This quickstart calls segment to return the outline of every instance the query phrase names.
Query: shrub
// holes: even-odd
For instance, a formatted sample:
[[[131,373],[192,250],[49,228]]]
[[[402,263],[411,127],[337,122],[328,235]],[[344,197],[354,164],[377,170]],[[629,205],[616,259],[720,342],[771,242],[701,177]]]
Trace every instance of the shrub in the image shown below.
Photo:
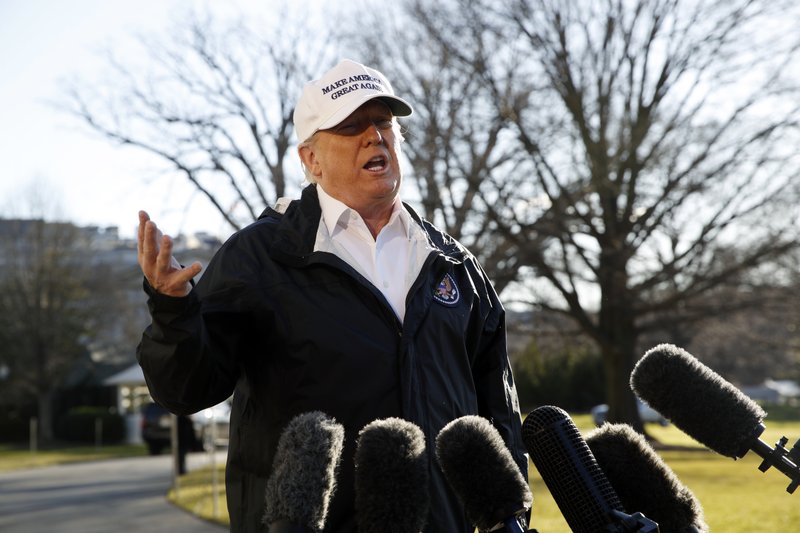
[[[800,420],[800,407],[793,404],[785,404],[765,403],[761,405],[767,413],[766,423],[773,421],[792,421],[792,422]]]
[[[543,405],[556,405],[568,411],[588,411],[591,407],[604,401],[605,395],[605,384],[602,358],[597,354],[590,351],[587,347],[577,346],[568,347],[559,352],[543,355],[535,343],[531,343],[514,363],[515,380],[523,409],[528,410]]]
[[[121,415],[109,412],[108,408],[100,407],[77,407],[70,410],[60,418],[56,427],[56,435],[60,440],[90,443],[96,442],[96,426],[98,419],[102,424],[101,436],[103,444],[114,444],[122,442],[125,437],[125,422]]]
[[[24,442],[29,439],[30,425],[30,421],[31,417],[35,416],[36,410],[35,406],[30,405],[20,407],[16,406],[4,406],[0,407],[0,442],[10,443],[17,442]]]

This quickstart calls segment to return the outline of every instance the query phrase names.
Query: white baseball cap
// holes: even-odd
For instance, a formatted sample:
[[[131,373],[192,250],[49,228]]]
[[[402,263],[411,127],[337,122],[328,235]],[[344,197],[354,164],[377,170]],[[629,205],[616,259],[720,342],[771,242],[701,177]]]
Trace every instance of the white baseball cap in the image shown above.
[[[337,125],[367,101],[374,99],[379,99],[385,102],[395,116],[409,116],[414,111],[406,101],[396,96],[389,82],[381,72],[351,60],[344,59],[318,79],[308,82],[304,87],[300,98],[294,110],[293,119],[298,140],[302,142],[311,137],[316,131],[331,128]]]

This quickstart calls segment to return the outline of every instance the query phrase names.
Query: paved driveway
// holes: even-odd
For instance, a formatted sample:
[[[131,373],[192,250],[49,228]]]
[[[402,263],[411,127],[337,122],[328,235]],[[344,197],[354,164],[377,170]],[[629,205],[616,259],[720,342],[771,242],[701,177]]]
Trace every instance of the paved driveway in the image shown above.
[[[169,455],[153,457],[142,457],[64,465],[4,473],[0,473],[0,532],[28,533],[42,531],[50,533],[103,533],[125,531],[152,533],[222,533],[228,528],[201,520],[167,503],[164,496],[171,485],[171,459]],[[195,468],[208,460],[206,454],[199,453],[188,456],[188,469]]]

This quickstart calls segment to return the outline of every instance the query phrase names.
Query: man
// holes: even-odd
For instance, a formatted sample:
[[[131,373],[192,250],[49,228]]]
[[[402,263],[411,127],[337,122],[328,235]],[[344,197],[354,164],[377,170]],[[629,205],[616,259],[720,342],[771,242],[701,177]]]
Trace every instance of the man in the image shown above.
[[[264,490],[281,430],[296,414],[322,410],[345,427],[345,446],[324,531],[355,533],[353,456],[358,432],[373,420],[399,416],[417,424],[427,436],[430,457],[431,499],[427,532],[472,532],[434,459],[434,439],[446,422],[473,413],[493,421],[525,475],[528,464],[521,441],[519,408],[506,350],[504,311],[490,283],[474,257],[457,242],[421,218],[399,199],[401,137],[396,117],[411,115],[411,105],[396,96],[382,73],[346,59],[304,88],[294,114],[299,154],[310,184],[299,199],[268,210],[253,224],[232,236],[218,251],[194,289],[189,281],[201,271],[199,263],[182,268],[172,256],[172,241],[141,211],[138,252],[153,322],[144,333],[137,355],[154,399],[176,413],[190,413],[215,404],[234,393],[226,481],[231,531],[263,531]]]

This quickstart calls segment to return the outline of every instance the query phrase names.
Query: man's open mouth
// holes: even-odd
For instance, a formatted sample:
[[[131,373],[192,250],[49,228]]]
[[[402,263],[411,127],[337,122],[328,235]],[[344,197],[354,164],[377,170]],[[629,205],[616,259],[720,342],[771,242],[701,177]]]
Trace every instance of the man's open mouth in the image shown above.
[[[386,158],[382,156],[378,156],[371,159],[365,164],[363,168],[370,171],[378,171],[383,170],[386,166]]]

